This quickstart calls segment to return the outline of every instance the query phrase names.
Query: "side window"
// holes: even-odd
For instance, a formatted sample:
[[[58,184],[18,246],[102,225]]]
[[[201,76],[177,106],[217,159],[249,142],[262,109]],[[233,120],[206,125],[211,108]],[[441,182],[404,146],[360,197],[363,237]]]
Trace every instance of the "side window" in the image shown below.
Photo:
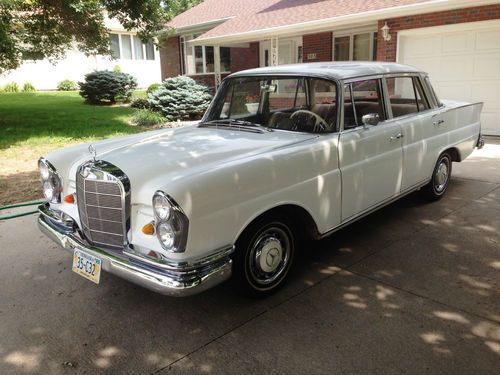
[[[382,96],[381,83],[379,79],[369,79],[371,80],[358,81],[345,85],[344,90],[344,129],[352,128],[363,125],[362,120],[362,116],[369,114],[377,114],[381,122],[386,119]]]
[[[429,108],[420,85],[413,77],[391,77],[386,79],[389,96],[390,105],[393,113],[393,117],[399,117],[419,112]]]
[[[310,105],[311,111],[318,115],[325,120],[327,124],[331,125],[335,123],[337,111],[336,101],[337,99],[337,91],[336,84],[332,82],[321,79],[309,79],[310,97]]]
[[[428,91],[430,94],[430,99],[432,103],[432,107],[435,108],[441,106],[441,104],[435,92],[428,76],[425,76],[425,84],[427,85]]]

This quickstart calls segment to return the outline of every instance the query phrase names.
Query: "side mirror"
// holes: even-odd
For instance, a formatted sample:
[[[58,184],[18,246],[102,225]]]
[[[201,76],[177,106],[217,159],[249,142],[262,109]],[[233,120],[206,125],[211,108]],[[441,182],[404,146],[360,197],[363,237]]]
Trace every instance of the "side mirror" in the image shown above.
[[[362,122],[365,127],[369,125],[373,125],[373,126],[377,125],[380,121],[379,115],[376,113],[370,113],[363,116],[362,117]]]

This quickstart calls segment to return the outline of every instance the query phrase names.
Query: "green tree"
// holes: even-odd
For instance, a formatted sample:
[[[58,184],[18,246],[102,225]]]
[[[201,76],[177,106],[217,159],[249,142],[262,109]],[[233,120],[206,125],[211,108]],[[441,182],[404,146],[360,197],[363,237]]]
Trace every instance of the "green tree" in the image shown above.
[[[108,32],[103,21],[106,13],[109,18],[116,18],[127,29],[135,29],[144,42],[152,41],[157,34],[165,28],[165,24],[171,14],[167,2],[159,0],[0,0],[0,74],[18,67],[24,59],[42,59],[47,58],[53,61],[64,57],[66,51],[74,43],[77,49],[89,55],[94,54],[109,54]]]
[[[202,2],[204,0],[170,0],[167,5],[168,13],[168,15],[170,19],[194,6],[195,6]]]

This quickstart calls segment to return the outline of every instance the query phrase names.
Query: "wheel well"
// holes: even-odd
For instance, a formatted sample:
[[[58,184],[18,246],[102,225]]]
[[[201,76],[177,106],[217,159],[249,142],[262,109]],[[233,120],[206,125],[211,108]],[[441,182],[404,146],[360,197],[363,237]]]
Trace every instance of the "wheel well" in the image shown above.
[[[319,233],[315,222],[310,213],[302,207],[292,204],[287,204],[272,208],[264,212],[252,220],[241,233],[244,233],[246,229],[249,226],[257,220],[265,216],[278,213],[286,216],[291,219],[294,223],[298,225],[298,229],[302,230],[304,235],[308,236],[310,238],[314,239],[319,237]]]
[[[449,153],[451,157],[453,162],[460,162],[461,160],[460,154],[457,148],[453,147],[446,150],[444,151]]]

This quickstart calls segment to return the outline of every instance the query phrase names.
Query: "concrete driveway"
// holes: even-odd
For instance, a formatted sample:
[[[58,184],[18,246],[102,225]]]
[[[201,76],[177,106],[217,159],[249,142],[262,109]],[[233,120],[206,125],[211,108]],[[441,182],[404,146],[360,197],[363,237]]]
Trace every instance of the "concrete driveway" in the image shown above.
[[[454,177],[446,197],[437,203],[425,204],[414,194],[311,246],[286,288],[269,299],[257,301],[237,296],[226,283],[204,294],[184,299],[173,299],[155,294],[104,273],[99,287],[71,272],[71,256],[54,245],[35,228],[35,216],[0,223],[0,373],[83,374],[105,373],[122,374],[170,373],[242,374],[346,374],[361,373],[384,374],[498,374],[500,364],[500,145],[488,144],[462,164],[454,163]]]

